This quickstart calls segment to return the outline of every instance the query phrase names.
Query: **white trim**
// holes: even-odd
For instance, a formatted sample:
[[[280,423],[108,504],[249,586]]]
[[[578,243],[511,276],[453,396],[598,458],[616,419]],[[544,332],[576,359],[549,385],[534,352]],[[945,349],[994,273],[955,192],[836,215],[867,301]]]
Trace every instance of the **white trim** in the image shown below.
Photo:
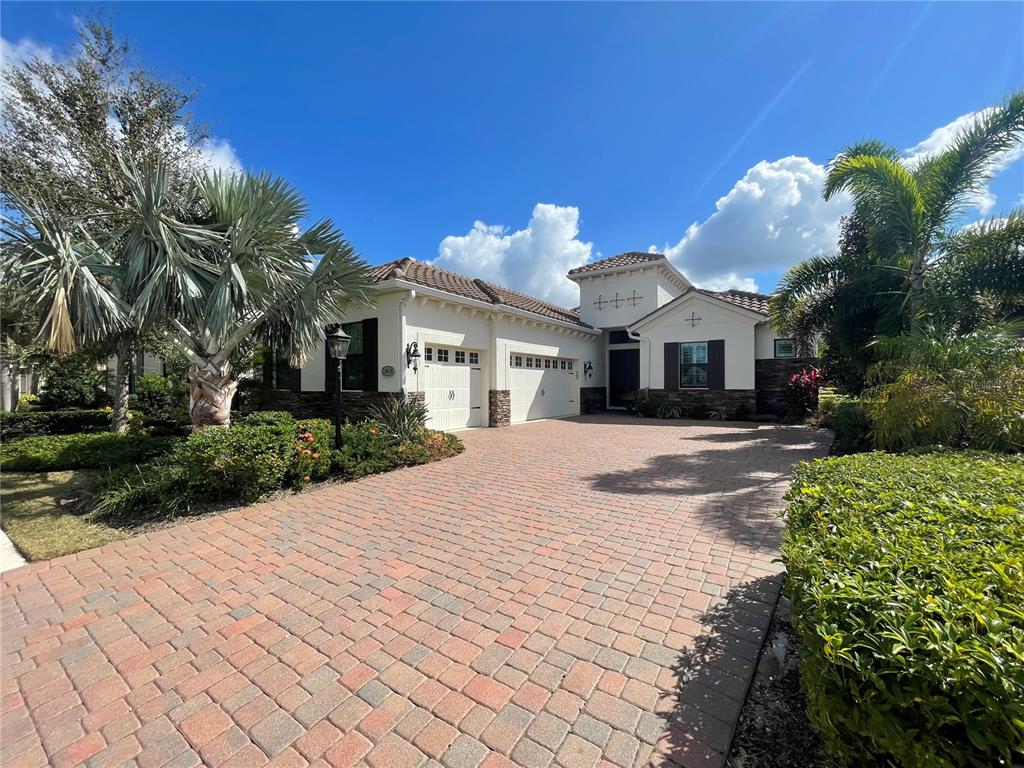
[[[704,293],[694,288],[692,288],[661,307],[627,327],[628,332],[633,333],[655,321],[659,320],[684,305],[693,298],[709,301],[721,306],[721,308],[740,317],[751,321],[753,325],[766,321],[764,315],[743,308],[733,303],[712,295]]]
[[[568,279],[578,283],[582,280],[586,280],[618,274],[650,270],[662,271],[666,272],[672,282],[684,292],[694,285],[663,255],[661,259],[603,268],[596,270],[590,270],[576,274],[567,274]]]

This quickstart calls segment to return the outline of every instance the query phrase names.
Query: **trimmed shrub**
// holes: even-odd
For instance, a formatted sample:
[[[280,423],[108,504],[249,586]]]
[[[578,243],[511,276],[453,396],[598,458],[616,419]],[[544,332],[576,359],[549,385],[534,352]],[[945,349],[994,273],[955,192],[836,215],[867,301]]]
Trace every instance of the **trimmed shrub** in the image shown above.
[[[111,415],[108,409],[84,410],[80,408],[54,411],[36,411],[9,413],[0,413],[0,440],[6,441],[29,436],[67,434],[86,432],[104,431],[109,429]]]
[[[165,414],[170,405],[174,387],[172,381],[164,376],[154,375],[143,375],[137,379],[135,387],[135,398],[137,409],[146,416],[155,416]]]
[[[975,453],[945,453],[902,456],[872,453],[800,464],[788,495],[787,524],[782,549],[789,576],[787,588],[793,600],[792,621],[803,641],[801,667],[810,719],[831,752],[849,765],[942,768],[1020,765],[1024,756],[1024,458]]]
[[[354,479],[367,475],[385,472],[399,467],[425,463],[461,453],[465,448],[456,435],[430,430],[421,430],[414,440],[398,442],[388,435],[373,421],[347,425],[343,428],[342,448],[331,453],[332,470],[346,479]]]
[[[40,400],[38,395],[31,393],[24,393],[19,395],[18,402],[18,408],[30,409],[38,406]]]
[[[836,414],[839,406],[845,403],[856,402],[855,398],[841,393],[832,387],[820,387],[818,395],[818,402],[815,421],[818,426],[829,428],[835,428]]]
[[[106,404],[109,398],[101,387],[102,373],[97,367],[96,361],[80,355],[66,355],[54,359],[45,366],[45,379],[40,394],[40,407],[45,410],[77,408],[88,409]]]
[[[843,402],[838,404],[835,411],[834,429],[835,435],[835,452],[839,454],[846,454],[862,452],[871,450],[872,445],[871,436],[871,420],[867,411],[859,401],[853,399],[849,402]]]
[[[240,498],[247,503],[253,503],[268,493],[282,488],[293,456],[292,431],[281,426],[240,424],[229,427],[208,427],[189,436],[175,451],[174,458],[181,466],[188,481],[191,494],[198,498],[217,500]]]
[[[255,411],[237,419],[236,423],[254,426],[259,426],[289,424],[295,423],[296,419],[289,413],[285,411]]]
[[[331,451],[333,447],[333,427],[330,421],[323,419],[307,419],[294,425],[292,438],[293,450],[292,462],[288,474],[289,485],[301,490],[312,480],[322,479],[330,475],[331,463]]]
[[[0,445],[0,465],[4,471],[31,471],[35,472],[95,468],[105,468],[128,464],[143,462],[168,452],[178,440],[171,438],[125,435],[110,432],[80,434],[35,436]]]

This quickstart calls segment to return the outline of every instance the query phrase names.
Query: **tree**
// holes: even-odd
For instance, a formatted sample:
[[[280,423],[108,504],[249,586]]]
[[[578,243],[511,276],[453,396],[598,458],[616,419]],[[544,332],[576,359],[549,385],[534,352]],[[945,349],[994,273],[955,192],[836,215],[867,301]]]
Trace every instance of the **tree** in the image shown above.
[[[769,304],[772,321],[778,331],[794,336],[804,349],[815,339],[824,340],[828,367],[846,388],[857,393],[864,385],[867,369],[876,361],[877,351],[868,346],[874,337],[897,335],[928,321],[937,321],[964,332],[1019,312],[1024,303],[1024,211],[950,231],[950,224],[992,176],[994,158],[1024,138],[1024,92],[1011,97],[1003,106],[987,110],[959,134],[948,149],[909,166],[895,149],[877,141],[865,141],[841,152],[831,165],[824,189],[826,200],[844,190],[852,193],[854,213],[843,222],[838,250],[799,262],[784,275]]]
[[[194,428],[230,424],[230,403],[237,387],[230,359],[243,345],[269,340],[288,346],[291,365],[299,366],[322,345],[324,327],[344,321],[343,302],[363,296],[368,267],[328,219],[301,230],[308,208],[303,198],[285,181],[266,175],[208,173],[195,179],[185,196],[171,195],[169,177],[160,164],[138,169],[125,163],[122,168],[128,201],[111,207],[116,225],[96,240],[40,207],[19,202],[27,226],[6,218],[6,277],[27,288],[44,310],[40,331],[57,348],[70,348],[126,327],[163,328],[167,341],[189,359],[190,412]]]
[[[1024,139],[1024,91],[1010,97],[1004,105],[984,111],[968,126],[960,131],[950,147],[911,166],[900,158],[898,150],[877,141],[864,142],[845,149],[831,164],[823,192],[826,201],[843,190],[851,194],[858,209],[868,212],[870,247],[885,258],[898,260],[906,269],[907,291],[911,323],[916,324],[923,320],[925,312],[926,273],[941,263],[943,256],[942,244],[953,237],[947,230],[951,221],[984,187],[995,171],[994,159]],[[973,238],[971,231],[960,231],[960,240]]]
[[[80,27],[78,48],[72,56],[55,62],[44,56],[4,69],[3,120],[0,135],[0,164],[5,169],[0,182],[0,201],[11,214],[44,206],[54,227],[71,223],[96,241],[111,227],[113,217],[129,203],[130,191],[120,165],[122,159],[135,166],[158,163],[165,168],[168,196],[185,197],[192,177],[204,167],[202,147],[208,136],[206,128],[193,120],[188,110],[196,92],[161,80],[133,61],[130,46],[117,39],[111,28],[93,19]],[[128,386],[131,366],[139,340],[146,329],[127,322],[105,330],[101,341],[117,359],[112,428],[120,432],[127,428]],[[109,261],[118,262],[121,253],[107,253]]]

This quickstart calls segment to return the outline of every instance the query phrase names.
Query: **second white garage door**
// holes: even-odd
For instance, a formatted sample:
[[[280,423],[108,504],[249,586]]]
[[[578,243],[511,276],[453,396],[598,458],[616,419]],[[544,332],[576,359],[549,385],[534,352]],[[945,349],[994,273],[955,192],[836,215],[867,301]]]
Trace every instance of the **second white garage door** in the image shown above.
[[[423,369],[420,374],[428,415],[427,426],[432,429],[449,430],[482,426],[481,369],[478,352],[447,347],[426,346],[424,350]]]
[[[571,360],[513,353],[510,357],[508,375],[511,405],[511,422],[520,422],[535,419],[578,415],[578,382],[575,361]]]

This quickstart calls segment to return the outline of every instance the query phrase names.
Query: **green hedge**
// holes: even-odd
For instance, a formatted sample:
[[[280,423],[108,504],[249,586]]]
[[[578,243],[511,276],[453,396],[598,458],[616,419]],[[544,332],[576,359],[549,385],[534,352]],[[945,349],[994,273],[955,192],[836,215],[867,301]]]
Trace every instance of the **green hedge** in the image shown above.
[[[124,435],[110,432],[29,437],[0,445],[0,466],[5,471],[58,471],[62,470],[106,468],[127,464],[141,463],[167,452],[178,441],[174,438]]]
[[[1024,764],[1024,458],[980,453],[947,453],[900,456],[872,452],[800,465],[788,495],[787,526],[782,547],[793,605],[793,622],[803,641],[801,668],[811,721],[832,753],[851,766],[903,766],[909,768],[987,767]]]
[[[376,423],[368,421],[345,425],[342,436],[342,448],[331,453],[332,472],[348,479],[354,479],[368,475],[386,472],[401,467],[426,463],[456,455],[464,450],[464,446],[456,436],[448,433],[423,429],[417,435],[416,439],[408,441],[398,441],[391,437]]]
[[[96,432],[109,430],[111,414],[109,409],[68,409],[66,410],[46,411],[6,412],[0,413],[0,440],[5,441],[28,436],[68,434],[86,432]]]

